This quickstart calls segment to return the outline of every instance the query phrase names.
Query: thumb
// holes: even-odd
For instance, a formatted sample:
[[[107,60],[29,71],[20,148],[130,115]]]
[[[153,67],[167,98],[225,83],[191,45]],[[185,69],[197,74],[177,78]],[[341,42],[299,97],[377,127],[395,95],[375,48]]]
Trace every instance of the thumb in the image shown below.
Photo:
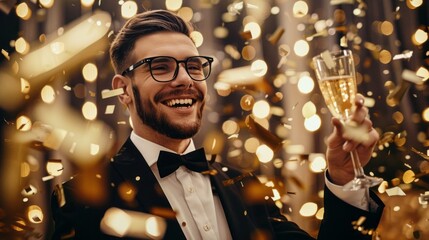
[[[331,122],[334,127],[334,133],[339,136],[342,136],[343,132],[343,123],[337,118],[333,118],[332,117]]]

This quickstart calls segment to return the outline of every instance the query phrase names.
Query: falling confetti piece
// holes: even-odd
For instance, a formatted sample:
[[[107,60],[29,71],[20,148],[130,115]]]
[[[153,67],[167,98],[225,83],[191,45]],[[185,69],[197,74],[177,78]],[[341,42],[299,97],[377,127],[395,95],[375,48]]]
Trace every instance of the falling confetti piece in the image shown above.
[[[282,36],[285,31],[285,29],[281,27],[278,27],[273,34],[269,37],[268,41],[273,45],[276,45],[277,44],[279,40]]]
[[[423,84],[424,77],[419,76],[414,72],[410,70],[406,69],[404,69],[401,76],[402,76],[403,79],[415,84],[419,84],[417,85]]]
[[[330,3],[332,5],[348,4],[354,4],[354,0],[331,0]]]
[[[266,144],[274,151],[276,151],[281,148],[284,142],[281,138],[275,135],[257,123],[251,115],[250,115],[246,117],[245,122],[246,125],[250,131],[254,136],[258,138]]]
[[[393,58],[393,60],[406,59],[408,59],[412,57],[413,53],[413,51],[404,51],[403,53],[395,55]]]
[[[107,90],[102,91],[102,99],[111,98],[109,97],[120,96],[118,95],[124,94],[124,89],[122,88],[117,88],[119,89]]]
[[[429,156],[425,154],[424,153],[419,151],[413,147],[411,147],[411,150],[426,160],[428,160],[429,162]]]
[[[6,50],[2,49],[1,52],[4,57],[8,60],[10,60],[10,58],[9,54]]]
[[[330,52],[327,50],[323,52],[320,55],[326,65],[327,68],[329,69],[333,69],[335,66],[336,65],[332,57]]]
[[[387,192],[388,196],[404,196],[406,195],[400,187],[392,187],[394,188],[386,189],[386,194]]]

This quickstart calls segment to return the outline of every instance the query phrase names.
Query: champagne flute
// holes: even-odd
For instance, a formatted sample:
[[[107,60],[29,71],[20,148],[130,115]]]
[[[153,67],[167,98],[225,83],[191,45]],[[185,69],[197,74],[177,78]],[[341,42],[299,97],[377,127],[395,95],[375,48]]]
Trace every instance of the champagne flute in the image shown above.
[[[352,52],[349,50],[341,50],[333,52],[326,51],[314,57],[313,61],[318,82],[320,88],[326,104],[333,116],[341,120],[342,124],[346,126],[351,123],[349,120],[355,108],[354,104],[357,91],[354,62]],[[348,183],[344,185],[343,189],[346,190],[353,191],[378,185],[382,182],[381,178],[366,176],[359,160],[359,157],[355,149],[350,152],[354,170],[355,178]]]

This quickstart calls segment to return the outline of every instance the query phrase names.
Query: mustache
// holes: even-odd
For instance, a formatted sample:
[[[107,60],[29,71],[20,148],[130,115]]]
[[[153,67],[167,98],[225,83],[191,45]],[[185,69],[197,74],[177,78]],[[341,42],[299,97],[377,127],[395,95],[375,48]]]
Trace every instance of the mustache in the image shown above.
[[[162,92],[155,95],[154,98],[155,101],[158,102],[162,99],[173,96],[179,96],[177,97],[184,95],[192,96],[194,98],[198,101],[202,101],[204,100],[204,96],[202,92],[195,89],[184,89],[186,90],[180,89],[176,89],[166,92]]]

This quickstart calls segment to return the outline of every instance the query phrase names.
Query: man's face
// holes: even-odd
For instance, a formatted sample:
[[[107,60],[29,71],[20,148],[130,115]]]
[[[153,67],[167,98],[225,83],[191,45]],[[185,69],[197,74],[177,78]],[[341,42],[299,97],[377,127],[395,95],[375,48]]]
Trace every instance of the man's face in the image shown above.
[[[133,85],[133,92],[136,112],[143,125],[149,126],[152,130],[172,138],[179,139],[185,139],[194,136],[198,131],[200,127],[205,98],[207,91],[207,86],[205,81],[196,82],[191,79],[184,68],[183,64],[180,64],[179,70],[177,76],[173,81],[167,82],[158,82],[153,79],[150,73],[148,64],[144,64],[134,70],[132,79]],[[180,60],[186,59],[187,57],[198,55],[198,51],[192,41],[184,34],[168,32],[161,32],[142,37],[136,41],[132,58],[136,62],[144,58],[159,56],[170,56]]]

